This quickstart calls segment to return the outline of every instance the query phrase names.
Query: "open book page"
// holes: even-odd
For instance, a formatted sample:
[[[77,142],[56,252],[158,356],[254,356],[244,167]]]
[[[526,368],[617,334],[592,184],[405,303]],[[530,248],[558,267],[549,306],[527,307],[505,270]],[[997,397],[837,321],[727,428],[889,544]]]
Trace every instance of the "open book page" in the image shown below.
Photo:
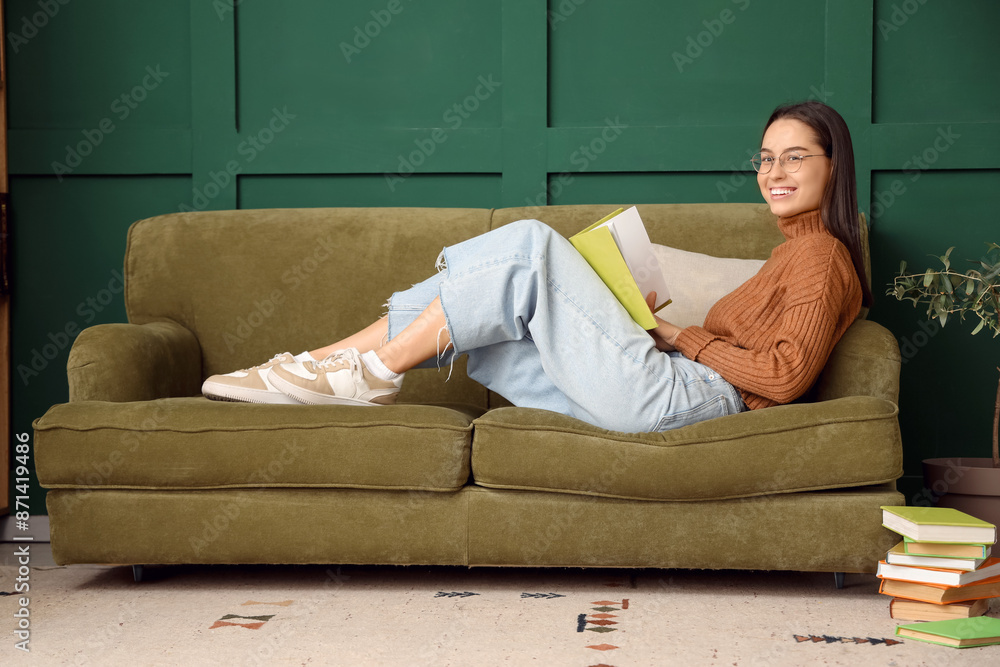
[[[656,328],[657,323],[645,301],[645,295],[652,291],[657,292],[657,301],[654,310],[662,307],[670,302],[666,283],[638,213],[633,206],[629,211],[617,211],[593,224],[569,239],[638,324],[647,330]]]
[[[670,294],[644,225],[635,206],[633,206],[598,225],[608,227],[625,261],[643,296],[655,291],[657,295],[654,312],[670,303]]]

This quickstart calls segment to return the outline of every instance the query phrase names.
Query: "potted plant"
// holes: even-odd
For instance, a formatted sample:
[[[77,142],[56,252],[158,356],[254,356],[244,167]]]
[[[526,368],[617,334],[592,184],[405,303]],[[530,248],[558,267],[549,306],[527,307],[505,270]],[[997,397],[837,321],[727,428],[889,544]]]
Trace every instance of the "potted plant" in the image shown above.
[[[967,316],[978,320],[971,334],[976,334],[985,328],[995,336],[1000,335],[1000,244],[988,243],[989,250],[974,268],[962,273],[952,268],[950,258],[953,247],[938,258],[944,268],[926,270],[919,273],[907,273],[905,261],[901,264],[899,273],[887,293],[899,300],[910,300],[915,305],[926,304],[928,319],[937,319],[942,327],[955,316],[964,321]],[[992,458],[957,457],[928,459],[923,462],[925,486],[936,496],[938,505],[955,508],[1000,526],[1000,443],[997,438],[1000,425],[1000,384],[998,384],[992,439]]]

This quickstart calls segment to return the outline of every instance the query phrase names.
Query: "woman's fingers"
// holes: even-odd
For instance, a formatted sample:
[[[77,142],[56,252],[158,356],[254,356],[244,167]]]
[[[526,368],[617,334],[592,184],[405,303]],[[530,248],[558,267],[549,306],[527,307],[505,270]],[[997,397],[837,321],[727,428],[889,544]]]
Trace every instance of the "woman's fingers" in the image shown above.
[[[657,294],[654,290],[648,294],[645,298],[647,305],[652,312],[655,306]]]

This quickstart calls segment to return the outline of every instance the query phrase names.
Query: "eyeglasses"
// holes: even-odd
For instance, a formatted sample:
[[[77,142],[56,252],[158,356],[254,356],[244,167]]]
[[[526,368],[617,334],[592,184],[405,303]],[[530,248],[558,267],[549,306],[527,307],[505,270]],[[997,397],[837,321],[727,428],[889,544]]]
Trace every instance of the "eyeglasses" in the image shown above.
[[[777,161],[787,173],[793,173],[799,170],[805,158],[822,156],[829,157],[824,154],[802,155],[795,151],[787,151],[778,156]],[[773,166],[775,159],[772,155],[758,152],[750,160],[753,167],[756,172],[764,174],[769,173]]]

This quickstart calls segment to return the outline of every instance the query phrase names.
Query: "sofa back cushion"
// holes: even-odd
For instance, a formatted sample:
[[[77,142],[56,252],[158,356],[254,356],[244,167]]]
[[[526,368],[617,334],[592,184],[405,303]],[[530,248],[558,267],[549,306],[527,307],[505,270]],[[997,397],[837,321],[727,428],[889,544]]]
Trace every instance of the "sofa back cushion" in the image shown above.
[[[204,376],[259,364],[282,350],[294,353],[323,346],[362,328],[383,315],[389,295],[431,276],[440,249],[519,219],[540,219],[568,237],[615,209],[615,205],[570,205],[495,209],[407,208],[347,208],[271,209],[174,213],[137,222],[130,228],[125,262],[126,306],[130,322],[175,321],[193,332],[201,345]],[[654,244],[720,258],[764,260],[783,239],[766,204],[640,204],[639,209]],[[464,361],[457,362],[450,381],[443,381],[448,369],[410,371],[400,402],[459,402],[484,408],[499,404],[464,374]],[[720,295],[718,290],[692,291],[690,282],[677,290],[700,298],[699,304],[684,304],[685,309],[705,312]]]
[[[193,331],[201,346],[203,377],[264,362],[280,351],[298,352],[323,346],[362,328],[384,315],[388,296],[430,276],[441,248],[489,230],[489,209],[354,208],[274,209],[177,213],[139,221],[130,228],[125,262],[127,314],[131,323],[171,320]],[[400,401],[419,396],[422,402],[461,402],[486,407],[486,391],[465,376],[459,363],[450,382],[433,370],[409,373]]]
[[[765,204],[730,203],[726,204],[644,204],[637,207],[653,243],[718,257],[752,259],[768,259],[772,249],[784,240],[775,223],[775,217]],[[568,237],[620,207],[628,207],[628,203],[605,205],[583,205],[509,208],[493,211],[492,228],[521,219],[532,218],[541,220]]]

